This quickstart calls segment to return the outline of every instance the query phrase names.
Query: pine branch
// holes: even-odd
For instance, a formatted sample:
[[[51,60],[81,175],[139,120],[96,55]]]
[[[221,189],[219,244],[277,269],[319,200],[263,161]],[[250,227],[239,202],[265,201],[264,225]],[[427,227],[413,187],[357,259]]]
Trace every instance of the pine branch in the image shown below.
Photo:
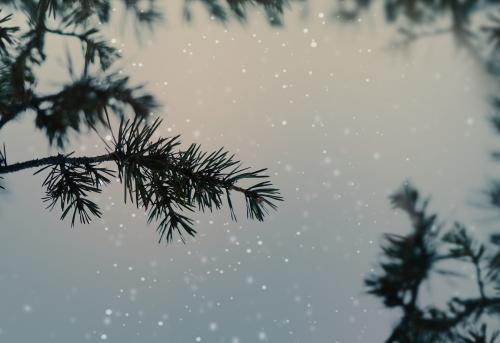
[[[3,152],[0,151],[0,174],[6,174],[18,172],[25,170],[46,166],[50,166],[58,164],[75,165],[75,166],[113,161],[117,160],[117,156],[113,153],[94,156],[87,156],[73,157],[60,154],[37,159],[29,160],[12,164],[2,164],[4,160],[2,160]],[[248,197],[253,198],[257,203],[267,202],[267,200],[259,195],[258,192],[250,188],[246,189],[235,185],[228,185],[228,190],[229,190],[241,193]],[[120,159],[126,160],[131,156],[121,156]],[[167,166],[168,168],[175,169],[174,165],[169,166],[161,164],[163,166]],[[273,203],[268,203],[274,208],[276,208]],[[177,169],[179,171],[183,171],[178,169]]]
[[[418,191],[407,183],[391,199],[393,206],[406,212],[411,220],[412,232],[406,235],[385,234],[386,241],[382,247],[383,253],[379,271],[369,276],[365,282],[369,293],[381,298],[387,307],[398,308],[402,311],[402,318],[392,332],[386,342],[476,342],[466,340],[472,337],[486,337],[486,331],[477,330],[477,325],[483,320],[488,321],[487,317],[500,314],[500,299],[497,294],[488,294],[493,289],[500,290],[499,281],[500,252],[497,247],[498,243],[493,237],[492,245],[488,246],[478,241],[471,236],[464,225],[456,222],[448,232],[441,234],[443,225],[436,224],[436,215],[427,213],[428,200],[421,201]],[[471,297],[450,295],[446,308],[440,309],[432,306],[424,307],[418,302],[419,289],[423,282],[427,281],[432,273],[442,276],[457,276],[453,269],[438,268],[437,264],[446,261],[466,262],[472,264],[479,297]],[[491,337],[496,337],[496,332]]]
[[[10,14],[2,18],[0,18],[0,55],[4,55],[8,54],[8,50],[7,46],[13,44],[15,39],[12,35],[18,31],[19,31],[19,27],[15,26],[5,26],[5,23],[11,20],[12,16],[12,14]],[[1,15],[1,11],[0,9],[0,13]]]
[[[109,183],[108,177],[115,175],[115,170],[101,167],[103,163],[114,162],[118,176],[124,187],[124,201],[129,200],[138,207],[148,211],[148,222],[157,222],[160,242],[164,237],[168,242],[172,240],[176,231],[183,241],[183,233],[194,236],[196,232],[193,226],[193,221],[183,213],[198,210],[202,212],[221,209],[225,198],[229,207],[232,219],[236,219],[231,198],[231,192],[241,193],[245,198],[248,218],[262,221],[270,208],[276,210],[276,202],[283,200],[278,189],[274,188],[268,180],[257,182],[247,188],[240,187],[237,183],[269,178],[263,174],[265,169],[252,171],[247,168],[241,168],[239,161],[221,149],[211,153],[203,152],[199,145],[193,144],[186,150],[179,149],[180,143],[179,137],[153,139],[161,121],[157,119],[149,124],[137,117],[133,120],[122,120],[119,128],[112,142],[107,143],[108,154],[76,157],[61,154],[12,164],[0,163],[0,175],[11,173],[33,168],[40,168],[35,174],[50,170],[43,184],[46,190],[45,202],[49,203],[48,208],[52,209],[59,203],[62,213],[61,220],[71,213],[73,226],[77,217],[81,223],[88,223],[92,216],[100,217],[101,213],[96,203],[88,199],[89,193],[101,193],[101,187]]]
[[[17,172],[24,170],[29,169],[59,164],[76,165],[83,165],[89,163],[99,163],[113,160],[113,156],[110,154],[101,155],[92,157],[83,156],[81,157],[72,157],[67,155],[57,154],[59,155],[52,156],[20,162],[12,164],[7,164],[0,167],[0,174],[5,174]]]

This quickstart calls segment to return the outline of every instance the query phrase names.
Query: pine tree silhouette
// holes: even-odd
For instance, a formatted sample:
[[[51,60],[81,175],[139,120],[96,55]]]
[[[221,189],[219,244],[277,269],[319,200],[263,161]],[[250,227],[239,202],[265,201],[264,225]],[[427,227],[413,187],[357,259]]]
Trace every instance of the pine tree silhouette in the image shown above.
[[[439,221],[437,214],[429,213],[428,209],[429,199],[421,199],[417,189],[407,182],[390,199],[394,207],[405,212],[411,221],[411,230],[407,235],[385,234],[377,270],[364,279],[367,292],[381,299],[386,307],[400,310],[401,318],[386,341],[390,343],[452,342],[467,343],[500,343],[499,318],[500,306],[500,234],[493,234],[488,241],[482,241],[474,237],[462,223],[455,223],[449,227]],[[399,36],[394,47],[406,47],[417,40],[438,35],[450,34],[459,47],[464,49],[484,67],[494,80],[500,80],[500,1],[448,0],[431,1],[421,0],[388,1],[383,1],[387,23],[397,26]],[[466,267],[476,284],[476,290],[468,294],[464,292],[468,287],[450,289],[445,306],[440,307],[423,302],[420,292],[423,285],[432,286],[438,276],[442,279],[450,278],[467,281],[462,269]],[[368,0],[338,1],[335,17],[354,22],[374,5],[375,1]],[[500,208],[500,181],[492,181],[485,191],[485,205],[497,212]],[[494,128],[500,133],[500,98],[493,98],[492,105],[496,112],[491,119]],[[500,153],[493,153],[494,159],[500,159]]]
[[[93,194],[100,193],[113,177],[118,177],[124,188],[124,199],[147,211],[148,221],[158,223],[159,240],[172,241],[176,233],[183,241],[185,234],[195,236],[193,222],[186,214],[190,212],[219,210],[225,202],[230,210],[232,219],[236,219],[232,197],[233,193],[240,193],[245,199],[248,218],[262,221],[270,209],[276,209],[276,203],[282,200],[278,189],[272,186],[264,169],[255,170],[244,167],[233,155],[222,149],[209,153],[202,151],[200,145],[192,144],[186,149],[180,149],[180,137],[155,138],[162,120],[150,118],[152,111],[159,107],[157,100],[142,86],[131,85],[128,76],[111,70],[114,64],[121,56],[119,51],[110,44],[101,31],[102,26],[110,23],[113,7],[120,3],[133,18],[137,29],[144,27],[152,29],[162,21],[164,16],[155,0],[124,0],[113,2],[105,0],[63,0],[15,1],[1,0],[0,5],[12,13],[0,13],[0,130],[24,113],[34,114],[36,127],[45,133],[50,144],[65,149],[70,131],[93,130],[98,134],[102,128],[113,131],[111,142],[104,141],[107,150],[101,156],[75,156],[72,152],[16,163],[8,162],[5,144],[0,152],[0,176],[35,167],[35,174],[46,174],[42,185],[46,191],[43,199],[48,209],[61,208],[61,219],[69,218],[73,226],[76,221],[85,224],[102,214],[97,204],[90,199]],[[37,71],[47,60],[45,43],[48,36],[77,40],[81,46],[83,61],[82,71],[77,75],[70,58],[67,67],[72,80],[53,93],[47,94],[39,91]],[[283,8],[283,1],[235,1],[201,0],[214,19],[225,22],[232,16],[244,22],[247,6],[261,6],[271,24],[280,24]],[[26,28],[9,25],[14,15],[26,18]],[[191,0],[185,0],[184,12],[186,19],[191,19]],[[119,117],[120,126],[113,130],[110,116]],[[244,188],[239,184],[251,182],[250,186]]]
[[[500,242],[494,235],[490,242],[482,242],[474,238],[461,223],[456,223],[447,229],[439,222],[436,214],[429,214],[427,208],[428,200],[421,199],[417,190],[410,183],[405,183],[402,188],[390,197],[394,207],[405,212],[411,220],[412,231],[407,235],[385,234],[378,271],[371,273],[365,281],[368,292],[380,298],[386,307],[400,309],[403,316],[386,342],[496,342],[500,334],[499,330],[487,330],[487,321],[496,321],[500,311],[500,296],[498,292],[500,280]],[[425,283],[430,283],[430,276],[436,275],[446,278],[462,278],[466,276],[456,267],[462,264],[468,264],[474,276],[477,290],[469,296],[463,295],[457,296],[450,292],[447,304],[444,308],[423,304],[420,300],[420,291]]]
[[[206,154],[196,143],[184,151],[179,148],[179,137],[154,138],[161,121],[148,119],[151,112],[159,106],[155,98],[142,87],[130,85],[129,77],[110,71],[121,55],[102,34],[98,23],[108,24],[112,15],[111,0],[66,0],[18,1],[0,0],[0,4],[11,11],[0,15],[0,129],[26,112],[34,113],[36,126],[46,134],[50,143],[65,148],[69,131],[111,129],[110,116],[117,116],[121,120],[102,156],[76,157],[71,152],[19,163],[8,164],[5,145],[0,151],[0,175],[31,168],[46,175],[43,185],[48,208],[61,207],[61,218],[70,217],[72,225],[78,220],[84,224],[101,215],[98,205],[89,199],[90,194],[99,193],[112,176],[118,176],[124,187],[125,199],[148,211],[148,221],[157,222],[160,239],[172,240],[175,233],[194,235],[193,222],[183,213],[219,209],[225,200],[234,218],[231,194],[236,191],[245,197],[248,217],[263,221],[268,209],[274,209],[281,196],[261,170],[249,170],[240,166],[240,162],[224,150]],[[394,207],[405,212],[411,220],[411,231],[406,235],[385,234],[378,269],[365,279],[367,292],[381,299],[387,308],[399,309],[403,315],[386,341],[403,343],[438,342],[488,343],[500,342],[498,319],[500,312],[500,234],[492,235],[489,241],[481,241],[470,234],[466,227],[459,222],[448,227],[427,209],[429,204],[409,182],[390,198]],[[383,5],[387,23],[396,26],[399,35],[394,47],[406,47],[417,40],[438,35],[450,34],[458,46],[465,49],[485,67],[495,80],[500,80],[500,0],[386,0],[378,2],[371,0],[333,0],[333,18],[353,23],[378,3]],[[36,71],[46,60],[44,41],[48,35],[79,40],[82,47],[84,62],[81,75],[74,75],[72,65],[67,66],[73,80],[53,94],[42,94],[38,91]],[[225,22],[232,17],[245,22],[249,6],[261,7],[271,25],[281,25],[287,0],[184,0],[184,16],[186,20],[193,20],[192,3],[201,3],[215,20]],[[430,282],[430,277],[458,278],[456,264],[467,264],[474,277],[476,289],[473,293],[457,295],[451,291],[445,307],[424,304],[420,296],[422,285]],[[119,0],[138,27],[153,28],[161,22],[164,16],[155,0]],[[494,180],[485,191],[487,206],[495,210],[500,210],[500,180]],[[494,98],[491,105],[499,112],[492,117],[493,127],[500,133],[500,98]],[[22,29],[10,24],[13,15],[27,15],[28,29]],[[254,185],[248,188],[238,186],[243,180],[255,180]],[[500,160],[500,153],[494,153],[493,157]]]

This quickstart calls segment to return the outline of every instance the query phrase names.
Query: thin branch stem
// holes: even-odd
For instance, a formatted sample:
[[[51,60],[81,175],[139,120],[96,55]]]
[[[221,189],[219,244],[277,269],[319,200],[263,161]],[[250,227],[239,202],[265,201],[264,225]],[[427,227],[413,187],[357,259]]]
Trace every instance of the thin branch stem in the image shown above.
[[[480,266],[480,262],[478,258],[474,258],[473,261],[474,266],[475,268],[476,276],[476,280],[478,287],[479,293],[482,300],[486,300],[487,299],[485,293],[484,287],[484,283],[482,277],[481,269]]]
[[[62,163],[77,165],[92,163],[99,163],[111,161],[115,160],[116,154],[114,153],[105,154],[96,156],[90,156],[72,157],[62,154],[20,162],[0,167],[0,174],[7,174],[29,169]],[[250,197],[254,196],[254,194],[246,189],[231,184],[227,189],[238,192]],[[177,169],[177,172],[183,172]]]
[[[60,154],[59,155],[51,156],[43,158],[25,161],[0,167],[0,174],[4,174],[16,172],[21,171],[27,169],[35,168],[60,163],[65,163],[77,165],[80,164],[95,163],[99,163],[113,160],[113,154],[108,154],[91,157],[81,156],[83,157],[71,157]]]
[[[88,42],[88,34],[81,34],[74,32],[68,32],[57,29],[45,28],[46,31],[50,33],[62,36],[72,37],[80,39],[82,41]]]

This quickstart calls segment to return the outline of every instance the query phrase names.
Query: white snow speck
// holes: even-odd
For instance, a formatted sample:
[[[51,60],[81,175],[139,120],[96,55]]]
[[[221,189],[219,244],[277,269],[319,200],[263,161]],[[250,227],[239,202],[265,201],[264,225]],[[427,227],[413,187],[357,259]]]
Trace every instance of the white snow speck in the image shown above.
[[[209,330],[212,331],[216,331],[218,327],[217,323],[213,322],[209,324]]]

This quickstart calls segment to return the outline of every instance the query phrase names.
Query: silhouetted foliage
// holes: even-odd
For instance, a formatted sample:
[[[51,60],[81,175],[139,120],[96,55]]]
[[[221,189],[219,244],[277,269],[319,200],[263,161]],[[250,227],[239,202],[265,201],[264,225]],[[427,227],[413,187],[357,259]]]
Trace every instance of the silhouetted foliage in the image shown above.
[[[131,14],[136,29],[143,27],[151,29],[165,18],[157,0],[124,0],[113,2],[105,0],[53,0],[31,1],[2,0],[0,3],[18,14],[19,22],[23,13],[27,22],[26,27],[9,26],[13,13],[0,17],[0,113],[0,129],[8,122],[18,118],[20,114],[27,112],[35,112],[36,127],[46,132],[50,142],[62,147],[67,143],[68,128],[78,132],[84,128],[88,129],[98,123],[103,123],[103,109],[107,108],[120,117],[127,111],[131,111],[134,115],[144,118],[159,106],[153,96],[146,91],[142,85],[131,85],[127,76],[118,75],[115,71],[110,71],[115,61],[120,58],[120,53],[101,32],[101,26],[110,23],[114,6],[122,4],[126,14]],[[49,94],[41,94],[37,72],[47,59],[45,44],[47,39],[52,36],[78,40],[81,46],[84,63],[82,72],[76,75],[70,59],[68,67],[72,81],[62,87],[60,91]],[[285,0],[238,0],[234,1],[204,0],[184,0],[184,15],[189,21],[192,17],[191,8],[194,3],[201,3],[215,20],[226,22],[232,15],[243,22],[246,18],[246,10],[251,6],[262,8],[271,24],[281,24]]]
[[[367,277],[365,282],[368,292],[382,299],[387,308],[400,308],[402,315],[401,319],[386,342],[496,342],[500,333],[495,330],[488,332],[487,321],[496,320],[500,313],[500,246],[498,241],[482,242],[471,235],[463,224],[457,223],[448,228],[438,222],[436,214],[429,214],[427,208],[428,200],[421,199],[417,190],[407,183],[391,197],[393,206],[405,212],[411,220],[412,231],[406,235],[385,234],[381,258],[378,270]],[[466,280],[467,276],[461,272],[465,268],[458,268],[458,264],[467,264],[477,287],[477,291],[469,295],[465,294],[458,296],[450,290],[446,304],[442,308],[425,304],[420,295],[422,286],[429,282],[432,274],[445,278],[451,277]]]
[[[280,26],[283,22],[283,15],[284,9],[290,0],[210,0],[184,0],[184,18],[189,21],[192,20],[192,4],[198,2],[203,4],[213,18],[220,21],[227,21],[231,13],[240,21],[244,23],[247,19],[247,12],[250,7],[262,7],[268,21],[271,25]]]
[[[43,184],[46,194],[44,198],[49,208],[60,207],[64,218],[70,215],[72,225],[78,220],[84,224],[101,213],[96,203],[89,199],[90,195],[99,193],[112,177],[118,177],[124,188],[124,199],[147,211],[149,221],[157,222],[160,239],[172,240],[174,233],[194,235],[195,231],[186,212],[216,210],[226,201],[234,218],[231,192],[240,192],[246,198],[247,217],[263,220],[269,208],[282,199],[260,170],[253,171],[240,167],[240,163],[224,150],[207,154],[196,143],[183,151],[178,137],[153,138],[161,121],[148,119],[151,112],[159,106],[154,97],[141,85],[131,85],[128,77],[112,69],[121,54],[101,33],[100,26],[110,23],[112,15],[111,1],[101,0],[0,0],[0,4],[17,14],[24,13],[27,19],[26,29],[10,24],[13,13],[0,12],[0,129],[26,112],[35,114],[36,127],[46,133],[50,143],[64,148],[70,131],[112,129],[108,113],[121,119],[119,127],[106,146],[106,154],[93,157],[75,157],[70,153],[13,164],[8,164],[5,146],[0,152],[0,174],[38,167],[37,173],[48,173]],[[500,314],[500,234],[492,235],[488,243],[477,239],[460,222],[448,227],[439,221],[437,215],[428,212],[428,200],[420,198],[419,192],[408,183],[390,198],[394,207],[407,213],[411,221],[412,231],[406,235],[385,234],[379,270],[366,278],[367,291],[382,300],[386,307],[401,310],[402,316],[386,342],[443,342],[494,343],[500,340],[494,325],[489,326]],[[466,49],[495,78],[500,77],[500,0],[332,0],[334,18],[350,22],[357,22],[366,11],[377,5],[382,5],[387,23],[394,25],[399,33],[395,46],[407,46],[419,39],[444,34],[451,34],[458,46]],[[45,41],[48,36],[75,39],[80,43],[84,64],[78,76],[69,58],[68,68],[72,80],[53,93],[45,95],[39,91],[37,70],[46,60]],[[197,3],[202,5],[214,20],[225,22],[232,17],[244,23],[249,7],[262,8],[271,25],[281,25],[287,0],[184,0],[183,16],[187,21],[193,20],[192,6]],[[419,295],[423,284],[430,282],[430,277],[455,278],[462,276],[454,266],[458,263],[468,265],[475,278],[476,294],[455,296],[451,291],[445,307],[426,305]],[[121,0],[112,3],[122,5],[138,31],[145,27],[151,30],[166,17],[155,0]],[[494,180],[486,191],[488,207],[500,209],[500,181]],[[493,126],[500,132],[500,114],[492,117]],[[243,188],[237,185],[244,180],[255,181],[253,186]],[[495,98],[492,105],[500,112],[500,100]],[[114,168],[103,167],[103,163],[113,164]],[[494,158],[500,158],[500,153],[493,153]]]
[[[417,40],[438,35],[451,34],[458,47],[467,49],[469,53],[485,65],[489,72],[496,74],[500,72],[498,63],[500,51],[500,2],[496,0],[438,0],[434,1],[422,0],[403,0],[399,1],[387,0],[382,1],[364,0],[337,0],[334,12],[334,18],[349,22],[355,22],[362,19],[366,12],[377,5],[382,5],[385,19],[388,24],[393,25],[399,34],[393,45],[397,47],[406,47]]]
[[[410,183],[405,183],[402,188],[390,198],[394,207],[405,212],[410,219],[412,227],[411,232],[405,235],[388,234],[384,236],[378,270],[367,277],[364,282],[368,292],[381,299],[386,307],[400,310],[401,318],[386,341],[403,343],[438,342],[499,343],[500,339],[498,328],[500,310],[500,234],[493,234],[487,242],[474,237],[462,223],[456,223],[449,227],[438,221],[437,215],[428,212],[429,200],[420,198],[418,191]],[[500,1],[494,0],[479,1],[475,0],[405,0],[397,1],[387,0],[379,2],[371,0],[338,0],[333,17],[350,22],[355,22],[362,18],[364,13],[376,5],[383,5],[385,18],[390,25],[394,25],[399,33],[393,47],[407,47],[419,39],[449,33],[459,47],[464,49],[484,67],[494,80],[500,80]],[[439,307],[425,302],[420,293],[425,283],[429,286],[438,279],[445,280],[449,278],[464,280],[464,286],[450,289],[445,306]],[[486,209],[500,210],[500,181],[493,179],[484,192]],[[496,96],[491,102],[496,113],[490,118],[494,128],[500,134],[500,100]],[[463,275],[463,264],[467,265],[476,285],[476,291],[469,295],[465,293],[468,275]],[[494,159],[500,159],[500,153],[493,152]]]
[[[103,123],[104,109],[108,108],[111,112],[122,118],[126,110],[141,118],[146,118],[159,105],[153,96],[145,91],[142,86],[131,86],[128,77],[107,71],[121,55],[101,34],[95,22],[107,23],[110,19],[111,4],[107,1],[54,1],[45,0],[38,2],[9,2],[15,9],[26,14],[28,28],[13,36],[20,30],[16,27],[0,26],[2,50],[0,69],[0,128],[26,112],[34,113],[36,126],[45,132],[51,143],[56,143],[62,149],[67,141],[68,128],[78,132],[83,128],[91,128],[98,123]],[[46,61],[45,40],[51,35],[76,39],[81,45],[84,62],[81,74],[76,76],[70,59],[68,63],[71,82],[62,86],[60,90],[50,94],[40,92],[37,71]],[[151,15],[143,19],[143,14],[156,11],[152,1],[146,11],[138,10],[138,2],[124,1],[126,9],[133,12],[140,24],[152,25],[160,18]],[[7,16],[0,24],[6,26],[11,16]]]
[[[176,232],[183,241],[184,234],[195,236],[193,221],[185,213],[218,210],[227,202],[232,219],[236,219],[231,193],[239,192],[245,197],[248,218],[262,221],[270,209],[276,209],[276,202],[283,200],[278,190],[271,185],[264,169],[256,170],[241,167],[241,163],[223,149],[210,153],[203,152],[199,145],[193,144],[186,149],[181,149],[179,137],[155,138],[161,121],[150,119],[152,111],[159,107],[157,100],[140,85],[131,85],[128,77],[113,66],[122,55],[101,32],[102,26],[110,23],[114,6],[122,5],[127,16],[131,15],[137,31],[144,27],[151,30],[165,18],[156,0],[124,0],[112,2],[105,0],[62,0],[16,1],[0,0],[0,5],[16,13],[18,23],[25,17],[26,24],[9,25],[13,18],[12,13],[0,17],[0,129],[25,113],[34,115],[36,127],[44,132],[50,143],[64,149],[69,140],[69,131],[93,130],[98,134],[100,129],[112,130],[110,116],[116,116],[121,122],[111,141],[105,141],[107,153],[99,156],[74,157],[72,152],[13,164],[8,164],[5,145],[0,153],[0,175],[31,168],[39,168],[34,174],[47,173],[43,185],[48,209],[61,208],[61,220],[70,217],[72,226],[76,221],[85,224],[102,215],[98,205],[91,198],[102,191],[112,178],[118,177],[124,187],[124,199],[147,211],[149,221],[158,223],[159,240],[172,241]],[[70,81],[48,95],[41,90],[38,71],[47,60],[46,43],[48,37],[77,40],[81,46],[83,66],[77,70],[68,54],[67,65]],[[186,18],[191,17],[191,3],[198,2],[203,3],[213,18],[225,22],[232,14],[240,20],[246,20],[245,9],[249,6],[263,7],[271,24],[279,24],[282,15],[283,1],[251,1],[186,0],[184,11]],[[240,184],[250,182],[250,187],[243,188]]]

